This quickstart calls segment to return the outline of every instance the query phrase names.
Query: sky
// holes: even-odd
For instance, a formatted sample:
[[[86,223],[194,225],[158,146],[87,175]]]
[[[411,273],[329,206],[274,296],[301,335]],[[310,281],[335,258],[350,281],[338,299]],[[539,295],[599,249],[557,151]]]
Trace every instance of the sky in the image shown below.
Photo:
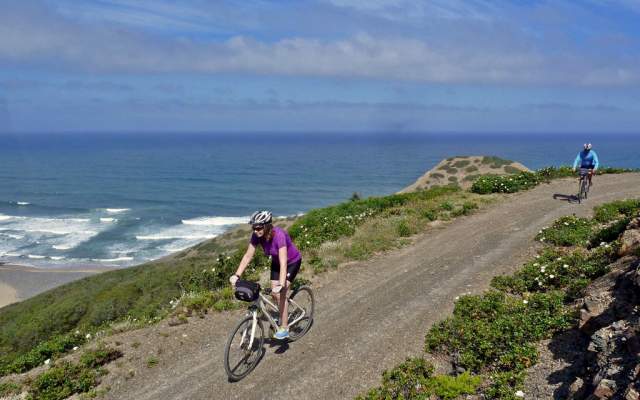
[[[438,132],[553,133],[557,132],[640,133],[640,0],[508,1],[462,0],[233,0],[137,0],[0,0],[0,133],[99,132]]]

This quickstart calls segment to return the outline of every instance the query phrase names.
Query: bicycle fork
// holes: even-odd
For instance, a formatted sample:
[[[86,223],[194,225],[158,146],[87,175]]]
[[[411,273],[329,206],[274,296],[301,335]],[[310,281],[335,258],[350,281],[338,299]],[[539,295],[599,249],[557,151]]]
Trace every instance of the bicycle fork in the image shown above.
[[[255,337],[255,334],[257,326],[257,310],[252,310],[251,312],[252,316],[251,333],[250,331],[249,341],[247,349],[249,351],[251,351]],[[243,331],[241,339],[241,343],[245,343],[245,339],[248,333],[248,329],[246,327]]]

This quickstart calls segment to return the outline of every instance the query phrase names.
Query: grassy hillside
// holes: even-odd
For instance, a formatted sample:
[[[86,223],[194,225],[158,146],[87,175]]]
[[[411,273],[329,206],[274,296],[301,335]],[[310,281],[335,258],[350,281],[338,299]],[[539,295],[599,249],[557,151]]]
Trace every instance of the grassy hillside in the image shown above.
[[[234,306],[227,279],[236,269],[249,235],[249,230],[245,227],[200,244],[174,256],[135,267],[107,272],[67,284],[24,301],[0,309],[0,370],[2,374],[25,371],[42,363],[45,359],[58,356],[83,341],[84,334],[106,328],[117,321],[135,321],[136,325],[151,323],[177,311],[176,304],[197,310],[226,309]],[[433,220],[450,218],[470,212],[478,207],[480,196],[462,192],[458,187],[449,186],[406,194],[359,199],[312,211],[292,223],[284,220],[294,240],[303,252],[305,270],[316,272],[335,266],[340,262],[365,257],[373,253],[406,244],[409,236],[423,229]],[[258,279],[259,272],[267,268],[268,260],[258,251],[257,256],[248,270],[248,279]],[[74,334],[78,329],[82,334]]]

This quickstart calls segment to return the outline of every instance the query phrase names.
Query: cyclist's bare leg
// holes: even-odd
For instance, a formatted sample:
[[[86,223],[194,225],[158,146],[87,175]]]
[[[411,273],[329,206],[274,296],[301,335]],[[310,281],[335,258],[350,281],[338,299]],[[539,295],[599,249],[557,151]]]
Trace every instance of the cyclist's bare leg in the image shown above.
[[[286,301],[287,297],[287,291],[290,285],[290,283],[287,279],[285,287],[281,289],[280,293],[271,293],[274,299],[279,308],[280,313],[279,318],[281,328],[288,329],[288,302]],[[279,285],[279,280],[271,280],[271,286],[272,290]]]

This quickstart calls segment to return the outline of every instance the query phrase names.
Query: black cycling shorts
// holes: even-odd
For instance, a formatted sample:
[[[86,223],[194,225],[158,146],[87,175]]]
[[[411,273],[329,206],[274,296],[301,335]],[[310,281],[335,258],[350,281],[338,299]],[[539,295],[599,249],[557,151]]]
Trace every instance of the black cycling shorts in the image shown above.
[[[302,259],[291,263],[287,265],[287,281],[293,282],[300,269],[301,265]],[[271,279],[276,281],[280,279],[280,266],[276,261],[272,259],[271,270]]]

